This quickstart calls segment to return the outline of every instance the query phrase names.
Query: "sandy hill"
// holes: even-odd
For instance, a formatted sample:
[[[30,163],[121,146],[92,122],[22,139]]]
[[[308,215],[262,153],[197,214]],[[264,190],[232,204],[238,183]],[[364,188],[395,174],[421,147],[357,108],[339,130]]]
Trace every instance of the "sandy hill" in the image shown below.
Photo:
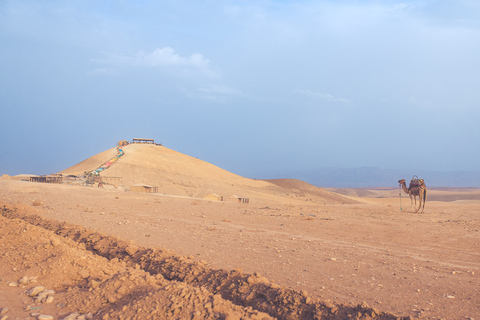
[[[65,175],[81,175],[86,172],[90,172],[97,169],[103,164],[113,158],[117,153],[117,148],[112,148],[91,157],[69,168],[58,173]]]
[[[303,182],[295,180],[284,180],[272,181],[248,179],[232,173],[204,161],[175,151],[163,146],[147,144],[131,144],[123,147],[124,154],[109,168],[101,172],[101,176],[108,177],[122,177],[122,185],[128,187],[140,183],[148,185],[157,186],[160,193],[201,198],[211,193],[215,193],[226,198],[236,195],[253,199],[274,200],[278,202],[280,198],[286,201],[298,200],[303,201],[307,200],[327,203],[351,203],[355,201],[346,197],[329,192]],[[117,148],[112,148],[87,159],[61,172],[63,174],[79,174],[92,171],[117,155]]]

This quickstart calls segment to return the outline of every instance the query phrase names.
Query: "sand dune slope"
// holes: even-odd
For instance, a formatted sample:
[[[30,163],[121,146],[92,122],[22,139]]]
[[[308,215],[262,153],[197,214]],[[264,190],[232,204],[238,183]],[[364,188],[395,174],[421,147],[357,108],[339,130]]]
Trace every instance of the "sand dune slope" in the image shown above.
[[[75,165],[64,170],[59,172],[64,175],[80,175],[86,172],[90,172],[100,167],[104,163],[113,158],[117,153],[117,148],[111,148],[87,159]]]
[[[125,154],[109,168],[101,172],[101,176],[108,177],[121,177],[123,185],[127,188],[135,184],[141,183],[158,187],[158,192],[173,195],[202,198],[211,193],[222,195],[226,199],[235,195],[250,198],[256,201],[281,201],[285,202],[298,201],[313,201],[333,203],[349,203],[353,201],[346,197],[329,192],[305,183],[295,182],[295,189],[287,183],[273,183],[269,181],[248,179],[227,171],[209,163],[162,146],[145,144],[131,144],[122,148]],[[94,170],[116,155],[116,149],[112,148],[61,172],[65,174],[75,174],[81,172]]]
[[[349,204],[358,203],[358,201],[350,198],[350,197],[338,194],[315,186],[308,183],[304,181],[293,179],[273,179],[269,180],[264,180],[287,190],[300,197],[309,198],[317,198],[325,200],[325,203],[336,203]]]

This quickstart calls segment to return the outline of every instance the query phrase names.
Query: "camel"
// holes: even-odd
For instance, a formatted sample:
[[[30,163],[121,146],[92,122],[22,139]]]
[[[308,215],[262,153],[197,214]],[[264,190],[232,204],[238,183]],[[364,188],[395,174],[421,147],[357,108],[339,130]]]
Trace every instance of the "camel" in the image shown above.
[[[397,182],[402,186],[404,192],[408,194],[409,194],[411,201],[412,209],[412,213],[415,205],[415,213],[417,213],[420,209],[422,206],[422,214],[424,211],[424,209],[427,196],[427,188],[425,184],[422,179],[419,186],[411,186],[407,189],[405,181],[405,179],[402,179]],[[417,195],[419,198],[419,206],[417,210],[416,206],[416,199]],[[422,205],[422,200],[423,202],[423,208]],[[415,200],[415,204],[414,206],[414,202]],[[413,200],[412,198],[413,195]]]

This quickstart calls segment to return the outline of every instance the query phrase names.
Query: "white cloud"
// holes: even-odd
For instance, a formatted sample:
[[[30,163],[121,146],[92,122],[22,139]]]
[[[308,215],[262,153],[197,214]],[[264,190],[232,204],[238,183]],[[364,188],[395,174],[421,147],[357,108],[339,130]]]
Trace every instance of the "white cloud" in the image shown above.
[[[302,90],[298,89],[293,91],[295,93],[320,99],[325,100],[330,102],[345,103],[351,103],[351,101],[347,99],[339,97],[336,97],[330,94],[317,92],[312,91],[308,90]]]
[[[167,67],[180,68],[185,73],[189,73],[195,70],[207,76],[219,76],[219,72],[211,67],[209,60],[199,53],[194,53],[189,56],[182,56],[175,52],[174,48],[168,47],[158,48],[149,53],[145,53],[144,51],[140,51],[133,55],[119,54],[112,54],[106,53],[107,57],[106,59],[98,59],[94,61],[119,66],[123,65],[128,66],[151,67]]]
[[[162,48],[156,48],[153,52],[149,53],[140,52],[132,59],[136,64],[155,67],[156,66],[192,66],[200,68],[208,68],[209,61],[205,59],[202,55],[197,53],[190,55],[190,57],[183,57],[176,53],[175,54],[175,50],[169,47]]]

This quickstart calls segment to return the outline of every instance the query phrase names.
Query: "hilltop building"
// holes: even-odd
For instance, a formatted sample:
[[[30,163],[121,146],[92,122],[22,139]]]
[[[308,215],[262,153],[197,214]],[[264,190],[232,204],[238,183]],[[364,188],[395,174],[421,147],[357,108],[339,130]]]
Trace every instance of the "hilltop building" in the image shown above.
[[[142,143],[155,144],[154,139],[150,139],[138,138],[134,138],[133,141],[133,143]]]

